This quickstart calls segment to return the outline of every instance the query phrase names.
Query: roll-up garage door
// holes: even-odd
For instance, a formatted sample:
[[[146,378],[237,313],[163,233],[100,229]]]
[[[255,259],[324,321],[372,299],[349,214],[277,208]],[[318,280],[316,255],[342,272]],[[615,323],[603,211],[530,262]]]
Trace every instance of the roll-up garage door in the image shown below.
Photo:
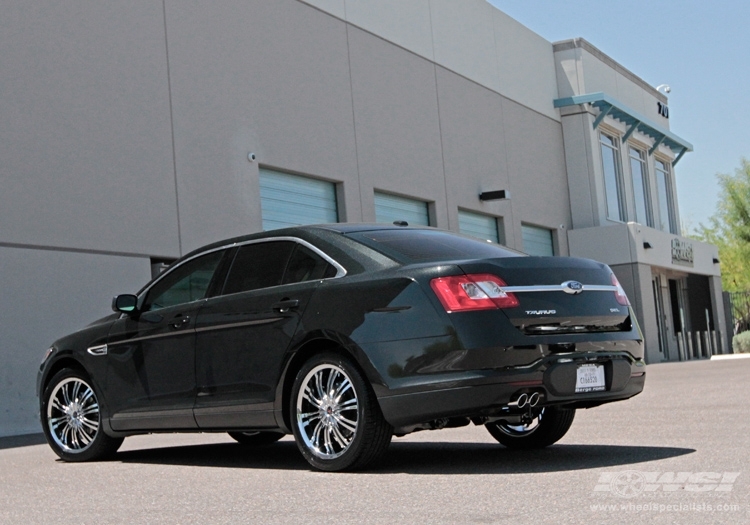
[[[461,233],[499,244],[499,236],[497,220],[495,217],[462,210],[458,211],[459,230]]]
[[[429,221],[428,204],[423,201],[390,195],[376,192],[374,197],[376,217],[376,222],[392,224],[395,221],[405,221],[411,226],[429,226]]]
[[[338,216],[335,184],[330,182],[260,168],[260,189],[263,230],[271,230],[286,227],[308,224],[331,223],[338,222]]]
[[[529,255],[538,256],[553,256],[554,254],[552,234],[551,230],[534,226],[526,225],[522,225],[523,251]]]

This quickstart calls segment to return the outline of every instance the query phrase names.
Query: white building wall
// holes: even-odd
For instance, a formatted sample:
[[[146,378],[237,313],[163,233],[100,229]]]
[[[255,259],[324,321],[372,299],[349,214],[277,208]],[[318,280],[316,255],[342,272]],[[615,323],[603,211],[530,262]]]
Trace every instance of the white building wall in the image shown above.
[[[188,251],[215,240],[260,229],[260,210],[257,169],[262,165],[344,182],[348,214],[360,221],[357,204],[359,200],[350,72],[346,24],[295,0],[257,1],[246,2],[218,2],[204,3],[166,2],[177,174],[183,251]],[[250,151],[258,156],[255,164],[248,161]]]
[[[553,52],[553,45],[481,0],[273,0],[99,4],[42,0],[4,6],[0,35],[3,103],[0,107],[0,326],[5,340],[0,347],[6,393],[0,396],[0,436],[39,430],[33,380],[43,351],[54,339],[107,313],[111,295],[135,291],[150,278],[150,258],[174,258],[211,241],[262,229],[258,175],[260,166],[336,182],[341,221],[375,221],[375,190],[427,201],[435,226],[457,230],[459,208],[500,218],[506,244],[522,250],[522,223],[550,229],[558,255],[581,254],[616,263],[662,264],[662,252],[642,253],[636,245],[643,240],[628,228],[567,231],[602,224],[603,187],[597,177],[598,147],[590,113],[553,109],[554,98],[604,90],[656,121],[656,98],[630,73],[598,55],[592,46]],[[479,192],[509,190],[510,200],[480,202]],[[645,280],[633,279],[645,296]],[[696,263],[696,272],[714,273]]]
[[[381,37],[438,64],[552,119],[559,120],[559,114],[551,102],[558,96],[552,44],[484,0],[380,0],[376,2],[357,0],[300,0]]]
[[[161,3],[59,2],[40,0],[31,4],[23,2],[3,2],[0,20],[0,76],[2,80],[2,103],[0,109],[0,243],[178,256],[179,248],[163,13]]]
[[[44,352],[55,338],[83,327],[94,320],[108,314],[112,297],[120,293],[134,292],[150,279],[150,259],[66,251],[0,247],[0,335],[0,386],[0,436],[40,432],[39,409],[35,388],[36,377]]]

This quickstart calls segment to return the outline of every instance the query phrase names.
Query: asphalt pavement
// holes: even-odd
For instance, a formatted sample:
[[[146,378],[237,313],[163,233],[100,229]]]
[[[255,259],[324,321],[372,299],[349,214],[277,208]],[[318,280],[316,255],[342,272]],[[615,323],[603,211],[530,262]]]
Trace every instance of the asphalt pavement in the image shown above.
[[[578,412],[570,432],[557,444],[542,451],[520,452],[502,448],[481,426],[416,433],[393,440],[386,461],[379,469],[361,473],[321,473],[310,469],[289,437],[272,446],[256,450],[243,447],[222,434],[176,434],[129,437],[113,461],[73,465],[61,462],[38,436],[0,438],[0,524],[122,524],[349,523],[384,524],[409,523],[477,523],[524,524],[611,523],[750,524],[750,358],[660,364],[648,366],[645,392],[633,399]]]

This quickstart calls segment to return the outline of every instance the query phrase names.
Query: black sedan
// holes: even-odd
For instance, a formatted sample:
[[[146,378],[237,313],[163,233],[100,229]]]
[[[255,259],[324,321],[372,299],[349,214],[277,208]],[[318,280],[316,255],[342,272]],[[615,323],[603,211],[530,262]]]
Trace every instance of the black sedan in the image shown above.
[[[571,426],[576,409],[627,399],[641,392],[644,385],[643,339],[624,291],[608,266],[591,260],[562,257],[529,257],[504,247],[436,229],[378,225],[334,224],[276,230],[218,242],[185,255],[135,295],[119,295],[112,300],[113,314],[53,343],[38,373],[41,421],[50,446],[65,461],[88,461],[113,455],[127,435],[157,432],[227,432],[240,443],[252,446],[268,445],[292,433],[302,454],[314,468],[333,471],[362,468],[384,456],[393,435],[472,424],[483,425],[504,446],[520,448],[540,448],[558,441]]]

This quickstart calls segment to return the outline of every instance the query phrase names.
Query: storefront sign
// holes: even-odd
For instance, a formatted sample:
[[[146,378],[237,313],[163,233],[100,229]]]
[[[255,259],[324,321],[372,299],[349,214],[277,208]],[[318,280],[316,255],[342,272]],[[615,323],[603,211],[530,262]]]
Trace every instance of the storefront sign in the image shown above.
[[[674,238],[671,245],[672,249],[672,263],[685,266],[693,266],[694,261],[693,256],[693,245],[686,240],[682,240],[679,238]]]

